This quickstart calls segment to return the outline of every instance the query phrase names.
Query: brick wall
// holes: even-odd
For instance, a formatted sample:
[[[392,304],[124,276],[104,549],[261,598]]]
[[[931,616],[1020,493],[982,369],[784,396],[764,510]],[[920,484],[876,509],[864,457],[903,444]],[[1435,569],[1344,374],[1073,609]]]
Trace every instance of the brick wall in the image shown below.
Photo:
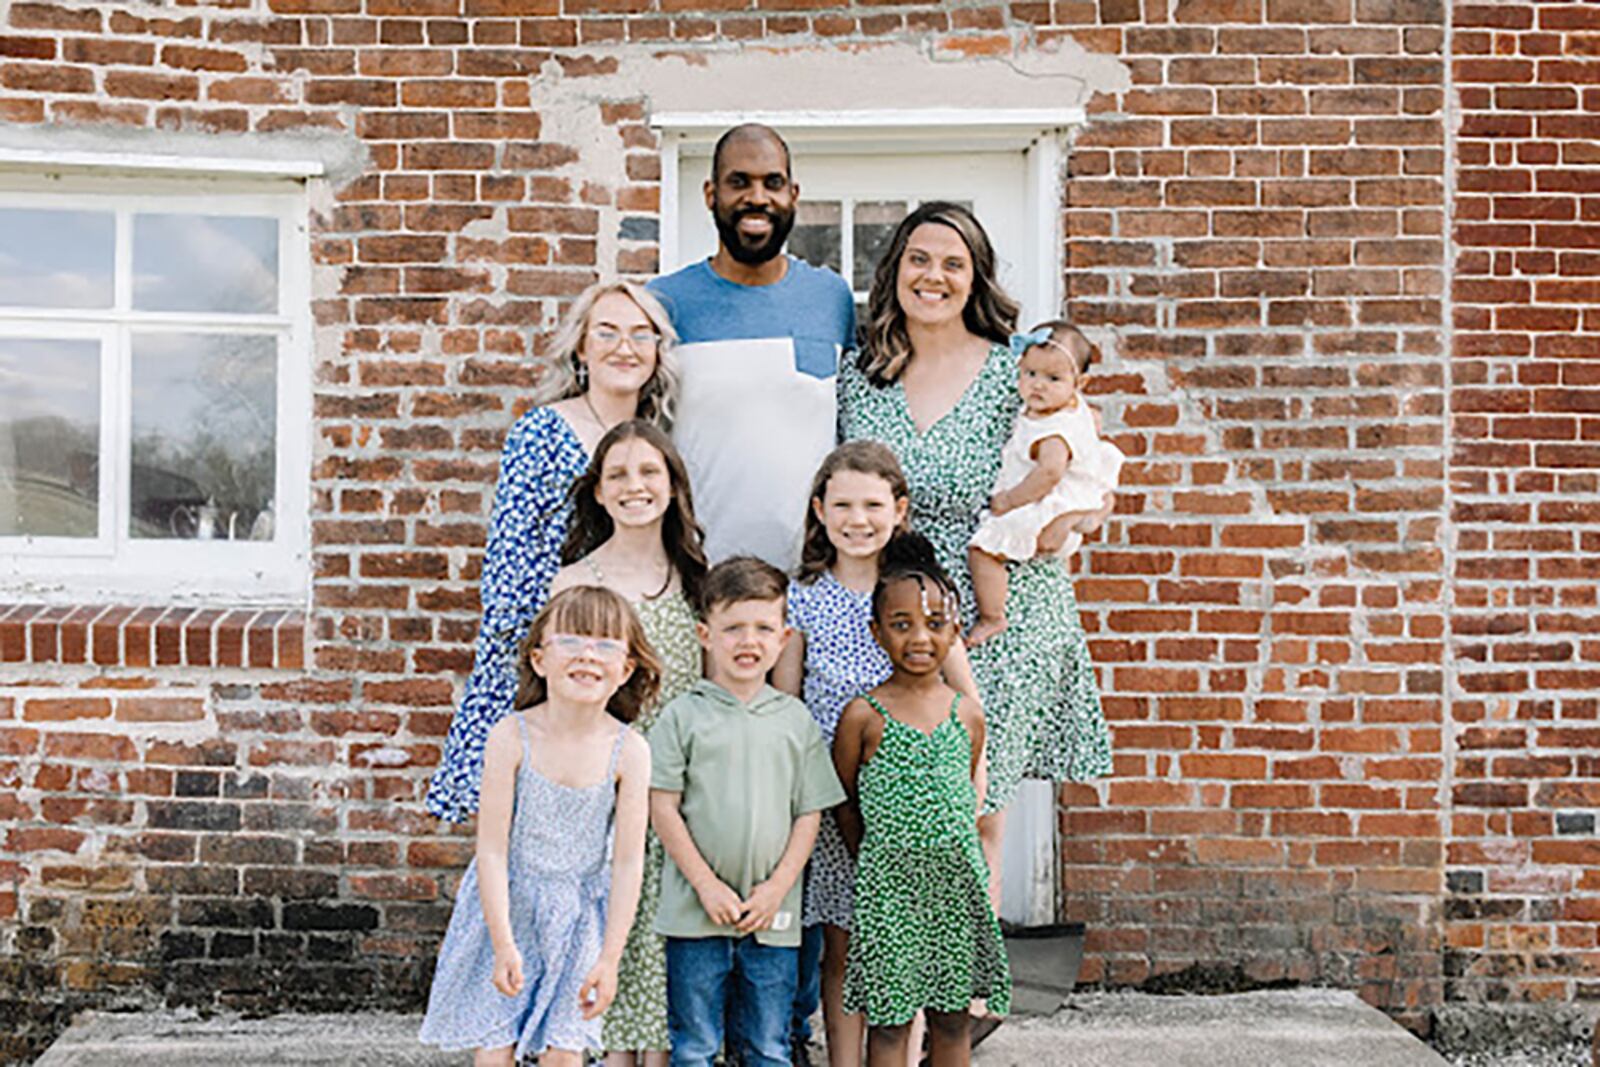
[[[1561,1001],[1600,994],[1600,852],[1593,813],[1600,804],[1600,701],[1600,614],[1596,610],[1600,469],[1600,280],[1600,8],[1590,4],[1457,5],[1454,20],[1454,72],[1462,111],[1456,146],[1454,329],[1450,375],[1452,426],[1450,485],[1456,539],[1452,623],[1457,683],[1452,695],[1454,812],[1447,864],[1447,992],[1453,999]]]
[[[1088,556],[1079,588],[1113,719],[1118,779],[1069,791],[1065,876],[1070,911],[1090,922],[1091,976],[1120,985],[1191,970],[1190,981],[1332,981],[1412,1021],[1439,998],[1446,789],[1445,377],[1445,38],[1442,8],[1425,0],[1185,0],[1172,4],[1075,5],[1091,24],[1080,36],[1122,56],[1133,74],[1129,91],[1105,99],[1072,156],[1067,218],[1071,317],[1115,330],[1120,358],[1103,384],[1131,464],[1119,522]]]
[[[602,221],[657,212],[660,161],[639,100],[595,105],[590,143],[547,142],[532,77],[549,59],[581,78],[599,45],[698,48],[762,38],[802,49],[858,40],[934,41],[945,55],[986,54],[1067,38],[1126,63],[1128,91],[1096,98],[1072,153],[1065,221],[1071,315],[1115,336],[1098,388],[1130,463],[1120,515],[1085,555],[1078,587],[1114,725],[1117,777],[1063,792],[1065,906],[1092,928],[1086,979],[1108,985],[1313,980],[1349,986],[1413,1024],[1442,999],[1533,999],[1593,990],[1596,869],[1593,669],[1595,613],[1591,391],[1593,197],[1594,9],[1581,3],[1442,6],[1440,0],[1086,0],[970,6],[671,0],[243,0],[213,4],[13,3],[0,10],[0,120],[19,125],[111,124],[206,133],[324,130],[361,139],[371,161],[315,218],[314,596],[309,614],[271,620],[15,608],[0,618],[0,986],[7,1014],[35,1021],[0,1052],[16,1056],[78,1003],[147,998],[255,1008],[417,1003],[471,839],[422,815],[419,801],[470,660],[483,529],[502,433],[526,403],[530,355],[566,298],[602,272],[654,269],[650,226],[602,232]],[[626,161],[619,174],[584,168],[600,140]]]

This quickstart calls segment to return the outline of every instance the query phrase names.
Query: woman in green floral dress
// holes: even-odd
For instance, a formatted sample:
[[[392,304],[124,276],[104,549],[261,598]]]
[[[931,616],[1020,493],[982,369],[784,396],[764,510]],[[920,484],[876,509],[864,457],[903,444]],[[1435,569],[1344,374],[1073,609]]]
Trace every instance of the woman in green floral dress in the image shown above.
[[[1018,308],[997,285],[993,249],[977,220],[960,205],[929,201],[907,216],[895,233],[876,274],[869,302],[867,334],[860,359],[846,359],[839,380],[841,437],[877,439],[890,447],[904,467],[911,489],[911,526],[933,543],[940,562],[956,579],[966,611],[973,606],[966,551],[999,470],[1001,452],[1019,409],[1015,358],[1008,345]],[[979,828],[991,873],[991,899],[999,901],[999,860],[1006,810],[1024,777],[1084,781],[1111,772],[1110,743],[1071,579],[1062,561],[1052,555],[1067,533],[1065,524],[1042,533],[1038,558],[1011,566],[1007,629],[971,652],[987,725],[987,782]]]
[[[650,644],[663,663],[659,701],[633,724],[647,735],[660,708],[702,677],[701,649],[695,634],[696,614],[691,607],[707,569],[684,464],[667,437],[651,425],[636,420],[618,425],[599,442],[589,468],[573,486],[573,515],[561,557],[566,565],[552,581],[551,594],[571,585],[598,585],[613,589],[632,604]],[[644,878],[638,908],[619,967],[617,993],[603,1020],[602,1039],[610,1067],[666,1067],[669,1046],[664,939],[654,932],[664,852],[653,830],[647,834]]]

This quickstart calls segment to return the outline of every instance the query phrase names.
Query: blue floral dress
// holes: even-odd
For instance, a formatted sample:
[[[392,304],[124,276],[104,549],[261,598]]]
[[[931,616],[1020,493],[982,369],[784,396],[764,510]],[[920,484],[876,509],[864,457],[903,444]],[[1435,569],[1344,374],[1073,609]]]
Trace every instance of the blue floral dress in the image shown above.
[[[788,624],[805,637],[805,659],[802,698],[831,748],[844,705],[885,681],[891,674],[892,664],[870,631],[871,593],[851,590],[826,571],[810,582],[791,581],[788,596]],[[805,926],[825,923],[848,929],[852,921],[855,866],[831,811],[824,814],[805,877],[802,921]]]
[[[429,812],[452,823],[464,821],[477,811],[485,742],[492,727],[511,710],[519,676],[514,651],[547,598],[550,582],[560,567],[559,557],[570,514],[569,489],[589,463],[588,452],[566,421],[550,407],[533,408],[517,422],[505,439],[479,594],[484,613],[476,642],[474,668],[467,682],[465,696],[451,724],[442,761],[433,777],[424,803]]]

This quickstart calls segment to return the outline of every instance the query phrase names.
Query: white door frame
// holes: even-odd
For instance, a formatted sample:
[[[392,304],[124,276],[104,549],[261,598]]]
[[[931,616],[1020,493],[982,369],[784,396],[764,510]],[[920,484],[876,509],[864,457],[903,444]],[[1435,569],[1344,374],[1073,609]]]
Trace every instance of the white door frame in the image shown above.
[[[910,110],[663,112],[652,116],[651,124],[661,135],[660,257],[662,274],[683,267],[679,250],[679,197],[699,197],[699,190],[679,189],[680,154],[686,149],[702,151],[730,127],[754,121],[777,129],[794,150],[831,154],[911,154],[959,151],[1023,153],[1025,178],[1024,245],[1018,254],[1019,278],[1016,295],[1022,306],[1022,325],[1058,316],[1061,308],[1064,246],[1062,228],[1064,133],[1085,121],[1082,108],[994,109],[941,108]],[[1059,873],[1055,790],[1044,783],[1026,783],[1008,812],[1008,829],[1002,865],[1005,886],[1000,915],[1011,922],[1036,926],[1056,922]]]

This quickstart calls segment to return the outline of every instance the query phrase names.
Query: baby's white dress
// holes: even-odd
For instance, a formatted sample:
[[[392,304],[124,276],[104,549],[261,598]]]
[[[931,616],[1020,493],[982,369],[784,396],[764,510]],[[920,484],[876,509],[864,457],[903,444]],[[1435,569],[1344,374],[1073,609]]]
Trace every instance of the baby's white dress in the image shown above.
[[[1002,461],[993,492],[1008,490],[1021,482],[1037,465],[1031,453],[1036,443],[1053,436],[1064,439],[1072,454],[1067,468],[1054,488],[1043,499],[996,516],[985,508],[971,544],[993,556],[1019,561],[1033,558],[1037,553],[1037,537],[1046,525],[1065,512],[1099,510],[1104,504],[1104,494],[1117,488],[1124,456],[1115,445],[1096,436],[1091,407],[1080,397],[1075,406],[1036,419],[1022,411],[1002,452]],[[1067,558],[1081,545],[1081,534],[1072,533],[1057,555]]]

